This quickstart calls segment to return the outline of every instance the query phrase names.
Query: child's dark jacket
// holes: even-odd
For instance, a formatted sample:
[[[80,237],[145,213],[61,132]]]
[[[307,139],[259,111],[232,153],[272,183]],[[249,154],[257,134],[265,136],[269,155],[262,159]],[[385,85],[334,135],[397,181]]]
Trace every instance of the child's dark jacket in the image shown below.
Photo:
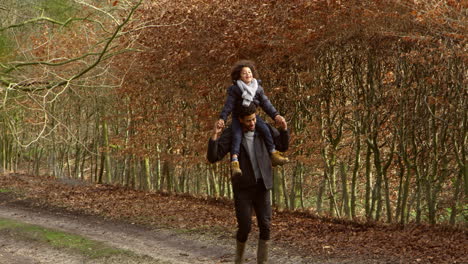
[[[240,88],[235,84],[228,88],[228,95],[224,106],[222,111],[220,115],[220,119],[227,121],[228,116],[232,112],[232,117],[237,117],[242,105],[243,100],[242,96],[242,92]],[[267,114],[269,116],[273,119],[279,114],[266,95],[265,95],[263,87],[261,87],[261,82],[262,81],[258,80],[258,88],[254,97],[253,102],[257,107],[260,106]]]

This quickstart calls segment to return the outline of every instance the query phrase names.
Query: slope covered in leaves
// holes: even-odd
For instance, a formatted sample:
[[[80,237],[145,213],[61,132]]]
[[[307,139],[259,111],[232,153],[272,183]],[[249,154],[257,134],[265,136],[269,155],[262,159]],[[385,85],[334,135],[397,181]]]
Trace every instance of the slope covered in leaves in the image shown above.
[[[468,259],[465,254],[468,250],[468,238],[466,230],[423,225],[402,227],[394,225],[368,224],[316,217],[308,212],[282,212],[275,210],[273,218],[273,239],[275,243],[288,244],[292,247],[318,259],[375,259],[378,264],[384,259],[392,263],[466,263]],[[60,207],[67,210],[92,214],[149,225],[201,231],[222,234],[233,234],[236,226],[232,202],[228,201],[163,193],[150,193],[112,186],[88,184],[77,181],[56,180],[52,178],[17,174],[0,175],[0,191],[12,190],[18,194],[18,199],[27,200],[38,206]]]

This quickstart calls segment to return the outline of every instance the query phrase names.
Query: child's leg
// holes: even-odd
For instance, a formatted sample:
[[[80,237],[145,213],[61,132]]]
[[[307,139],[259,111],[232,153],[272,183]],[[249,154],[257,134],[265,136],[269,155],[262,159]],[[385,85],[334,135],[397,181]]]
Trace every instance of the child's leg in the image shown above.
[[[270,130],[265,122],[257,115],[256,117],[257,119],[256,127],[258,131],[262,134],[267,149],[271,155],[271,159],[272,163],[273,166],[282,165],[290,161],[289,160],[288,158],[282,156],[280,152],[276,151],[273,139],[273,137]]]
[[[231,167],[232,177],[236,177],[242,174],[238,160],[238,156],[240,152],[240,148],[242,137],[242,128],[240,122],[236,116],[232,116],[232,134],[231,155]]]
[[[274,152],[275,152],[275,147],[273,139],[273,137],[270,130],[265,122],[261,117],[257,115],[256,118],[256,127],[259,132],[260,132],[264,139],[265,144],[270,154]]]
[[[242,139],[242,128],[240,122],[237,117],[233,116],[232,121],[232,137],[231,152],[231,156],[232,160],[237,160],[237,158],[240,152],[240,148]]]

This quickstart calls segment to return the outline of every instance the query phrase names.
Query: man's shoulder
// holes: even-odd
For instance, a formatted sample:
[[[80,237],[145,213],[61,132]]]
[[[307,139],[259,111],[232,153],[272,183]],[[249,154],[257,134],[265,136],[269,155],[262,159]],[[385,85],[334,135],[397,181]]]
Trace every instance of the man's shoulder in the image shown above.
[[[278,137],[280,134],[279,130],[273,126],[269,123],[265,122],[265,124],[268,128],[272,137]],[[256,130],[258,130],[257,127]]]
[[[221,137],[226,137],[230,138],[232,133],[232,124],[230,124],[230,125],[226,127],[223,131],[221,135]]]
[[[265,124],[268,126],[268,127],[270,131],[272,136],[274,137],[278,137],[280,134],[279,130],[273,126],[268,123]]]

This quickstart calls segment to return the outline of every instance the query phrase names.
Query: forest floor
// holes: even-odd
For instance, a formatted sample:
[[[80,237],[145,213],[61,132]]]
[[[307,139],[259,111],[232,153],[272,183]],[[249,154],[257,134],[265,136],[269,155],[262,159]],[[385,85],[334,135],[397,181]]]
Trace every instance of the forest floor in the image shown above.
[[[71,179],[59,180],[49,177],[20,174],[2,174],[0,178],[0,263],[197,263],[228,263],[233,261],[234,239],[236,225],[232,201],[227,200],[203,198],[163,193],[149,193],[116,186],[92,184]],[[291,212],[274,210],[272,225],[272,240],[271,263],[364,263],[468,263],[468,233],[466,229],[440,226],[416,225],[401,226],[372,223],[363,223],[318,217],[306,212]],[[246,263],[255,263],[255,252],[258,229],[254,226],[247,248]]]

